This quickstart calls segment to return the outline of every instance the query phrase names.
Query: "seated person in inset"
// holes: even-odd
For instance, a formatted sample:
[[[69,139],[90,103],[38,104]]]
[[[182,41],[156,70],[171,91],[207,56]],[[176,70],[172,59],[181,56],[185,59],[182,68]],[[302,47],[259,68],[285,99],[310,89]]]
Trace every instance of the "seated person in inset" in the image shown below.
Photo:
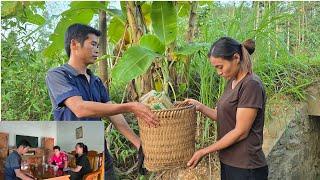
[[[54,165],[58,166],[59,169],[67,168],[68,164],[68,157],[66,153],[62,151],[61,150],[59,146],[55,146],[53,147],[54,153],[54,155],[49,159],[49,163],[50,165]]]
[[[17,149],[10,153],[5,162],[4,170],[5,178],[3,179],[8,180],[15,180],[18,178],[25,180],[32,180],[32,175],[29,174],[25,172],[21,171],[21,155],[22,155],[28,152],[31,146],[28,141],[24,140],[23,140],[19,142],[17,146]]]
[[[84,175],[91,172],[91,168],[88,157],[87,158],[88,149],[86,145],[82,143],[77,143],[75,148],[76,154],[76,168],[71,168],[70,171],[71,171],[70,175],[71,175],[70,179],[73,180],[77,180],[82,179]]]

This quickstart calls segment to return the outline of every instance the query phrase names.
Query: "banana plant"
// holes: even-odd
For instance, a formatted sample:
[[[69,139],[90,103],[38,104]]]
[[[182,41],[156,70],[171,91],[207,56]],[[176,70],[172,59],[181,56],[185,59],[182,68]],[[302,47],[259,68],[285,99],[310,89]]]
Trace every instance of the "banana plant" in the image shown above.
[[[168,51],[177,38],[177,17],[182,17],[186,15],[189,7],[188,3],[180,3],[176,6],[174,2],[137,2],[141,7],[142,12],[147,32],[140,38],[139,43],[132,44],[132,38],[130,34],[131,29],[128,26],[125,2],[121,2],[121,10],[111,9],[108,8],[108,3],[104,4],[97,2],[81,2],[71,1],[69,9],[60,14],[61,18],[54,31],[48,39],[52,42],[44,51],[44,55],[48,57],[54,57],[55,54],[61,54],[64,46],[64,33],[71,24],[76,23],[89,24],[92,20],[94,15],[98,14],[100,10],[105,10],[111,19],[108,25],[108,34],[107,38],[109,43],[113,44],[117,49],[117,44],[125,44],[123,53],[114,54],[116,64],[112,70],[111,75],[113,82],[122,83],[127,83],[146,73],[153,62],[160,66],[160,73],[163,78],[161,80],[162,85],[157,89],[162,89],[168,93],[168,86],[172,87],[169,74],[169,63],[168,59],[177,61],[183,56],[187,56],[198,51],[202,46],[192,44],[182,47],[174,48],[174,52]],[[110,58],[111,54],[104,57]],[[105,58],[99,59],[106,60]],[[117,58],[121,56],[119,60]]]
[[[162,90],[167,93],[170,87],[175,97],[174,90],[170,79],[169,72],[170,64],[179,59],[180,56],[187,56],[195,53],[204,47],[201,45],[190,44],[183,47],[175,48],[173,53],[169,51],[173,43],[177,38],[177,19],[178,14],[175,6],[173,2],[152,2],[151,6],[148,4],[143,4],[142,7],[143,14],[146,21],[146,25],[150,31],[142,36],[138,44],[130,47],[123,53],[123,55],[112,70],[112,80],[119,83],[127,83],[132,80],[143,74],[148,70],[152,63],[156,63],[160,68],[160,73],[162,76]],[[113,18],[110,23],[121,24],[118,18]],[[119,34],[115,40],[119,41]],[[125,27],[123,23],[121,27]],[[123,33],[125,31],[119,31]]]

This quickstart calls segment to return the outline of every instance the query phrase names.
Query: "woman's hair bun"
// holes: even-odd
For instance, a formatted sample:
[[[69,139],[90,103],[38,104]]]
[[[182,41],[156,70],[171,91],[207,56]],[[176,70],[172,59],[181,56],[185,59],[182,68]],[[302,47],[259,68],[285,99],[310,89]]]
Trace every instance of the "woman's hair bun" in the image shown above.
[[[245,40],[242,44],[247,50],[250,55],[254,53],[255,49],[255,41],[251,39],[246,39],[248,40]]]

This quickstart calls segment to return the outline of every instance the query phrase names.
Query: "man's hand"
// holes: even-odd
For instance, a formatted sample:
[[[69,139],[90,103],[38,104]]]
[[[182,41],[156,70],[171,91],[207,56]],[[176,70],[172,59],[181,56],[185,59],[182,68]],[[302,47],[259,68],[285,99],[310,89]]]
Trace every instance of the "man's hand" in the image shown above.
[[[131,110],[132,108],[132,111],[135,115],[136,117],[145,121],[149,126],[156,127],[159,125],[159,121],[155,115],[151,112],[150,108],[141,103],[135,102],[133,102],[129,105],[132,105]]]
[[[201,150],[196,151],[192,157],[187,164],[187,166],[189,166],[191,168],[195,168],[200,161],[204,155],[206,155],[206,153],[204,151],[204,149],[199,149]]]

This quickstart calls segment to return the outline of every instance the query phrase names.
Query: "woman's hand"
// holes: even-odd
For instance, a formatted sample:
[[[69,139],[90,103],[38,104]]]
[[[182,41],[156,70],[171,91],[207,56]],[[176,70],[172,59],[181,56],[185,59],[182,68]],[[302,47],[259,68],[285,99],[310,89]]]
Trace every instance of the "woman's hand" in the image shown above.
[[[196,106],[196,110],[200,112],[207,117],[208,117],[213,120],[217,120],[217,110],[215,109],[213,109],[207,106],[196,100],[192,99],[185,99],[183,103],[185,103],[192,104]]]
[[[199,111],[201,111],[203,104],[198,101],[194,99],[186,99],[185,98],[184,103],[187,103],[192,104],[196,106],[196,110]]]
[[[192,157],[187,164],[187,166],[189,166],[191,168],[195,168],[202,158],[202,157],[206,155],[205,151],[203,150],[205,149],[201,149],[197,151],[193,154],[193,156]]]

